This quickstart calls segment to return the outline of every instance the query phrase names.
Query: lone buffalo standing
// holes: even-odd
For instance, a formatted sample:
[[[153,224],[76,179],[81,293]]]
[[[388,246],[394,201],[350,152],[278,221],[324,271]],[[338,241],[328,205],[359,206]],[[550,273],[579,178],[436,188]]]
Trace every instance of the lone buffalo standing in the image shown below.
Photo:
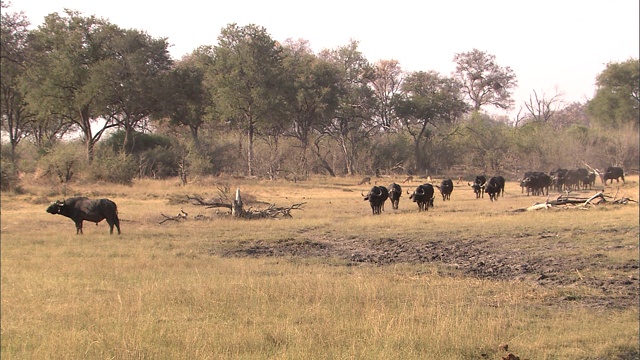
[[[73,220],[76,224],[77,234],[83,234],[83,221],[85,220],[97,223],[105,219],[110,227],[110,234],[113,234],[113,227],[116,226],[119,235],[121,233],[120,228],[120,223],[116,204],[112,201],[108,199],[104,199],[92,200],[85,197],[76,197],[61,201],[57,201],[48,207],[46,211],[52,214],[60,214]]]

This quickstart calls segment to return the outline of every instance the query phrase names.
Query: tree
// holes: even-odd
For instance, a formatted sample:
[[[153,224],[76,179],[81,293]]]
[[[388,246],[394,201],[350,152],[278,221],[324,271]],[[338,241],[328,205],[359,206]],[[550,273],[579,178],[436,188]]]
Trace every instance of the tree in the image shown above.
[[[455,76],[462,84],[462,88],[466,96],[470,101],[473,110],[479,111],[482,106],[489,105],[502,109],[507,109],[511,107],[513,103],[511,96],[511,90],[518,86],[515,74],[510,67],[501,67],[495,61],[495,56],[479,50],[474,49],[469,52],[458,53],[454,55],[454,61],[456,64]]]
[[[338,90],[339,69],[333,64],[319,58],[310,50],[307,42],[302,40],[295,42],[288,40],[285,44],[285,49],[284,65],[291,89],[288,98],[288,103],[292,120],[292,125],[288,135],[297,139],[301,149],[300,166],[304,176],[308,176],[308,158],[307,154],[310,144],[313,131],[321,129],[328,119],[332,118],[338,103]]]
[[[222,117],[242,129],[247,134],[247,175],[254,175],[253,152],[253,145],[255,133],[262,127],[268,127],[270,122],[281,119],[280,114],[283,95],[283,83],[282,48],[270,36],[264,28],[252,24],[241,28],[235,24],[231,24],[222,30],[218,40],[218,44],[214,50],[215,55],[212,68],[211,85],[215,105],[220,111]]]
[[[171,84],[171,96],[166,96],[165,112],[171,124],[184,126],[188,128],[196,147],[200,147],[199,130],[208,118],[215,117],[215,110],[211,93],[207,88],[205,83],[206,67],[211,65],[213,61],[213,55],[210,48],[203,47],[194,51],[191,55],[184,58],[170,71],[168,84]]]
[[[16,162],[16,148],[21,140],[29,134],[29,123],[34,122],[35,114],[28,110],[23,93],[20,88],[20,78],[26,70],[28,58],[26,44],[28,32],[29,21],[23,13],[12,13],[3,11],[1,16],[0,51],[0,111],[2,130],[7,134],[11,148],[11,156],[12,162]],[[9,8],[3,1],[1,5],[2,9]]]
[[[434,71],[426,72],[411,72],[405,79],[402,86],[402,95],[395,101],[395,110],[404,127],[413,139],[417,171],[422,171],[429,167],[423,149],[423,145],[432,138],[434,130],[441,124],[453,123],[459,117],[469,109],[462,98],[462,94],[460,90],[461,84],[453,78],[444,77]]]
[[[393,104],[393,99],[400,93],[404,75],[402,70],[397,60],[380,60],[374,66],[374,77],[371,85],[374,90],[374,95],[376,102],[374,113],[374,117],[379,126],[387,130],[392,129],[397,121],[394,111]]]
[[[486,172],[489,168],[493,173],[499,170],[508,154],[510,147],[506,134],[508,130],[507,125],[502,122],[495,121],[487,115],[474,111],[472,115],[466,123],[464,127],[465,141],[467,148],[467,154],[471,163],[482,168]]]
[[[373,79],[373,68],[362,53],[358,49],[358,42],[352,40],[348,45],[332,50],[324,50],[319,56],[335,65],[340,70],[338,106],[331,121],[326,124],[322,131],[338,143],[343,155],[347,174],[352,175],[356,172],[357,155],[362,142],[369,138],[369,134],[376,130],[376,124],[372,123],[374,100],[370,84]]]
[[[605,70],[596,77],[596,81],[597,89],[594,98],[588,102],[587,106],[588,112],[593,117],[596,122],[605,127],[614,128],[625,128],[627,124],[632,124],[637,131],[640,125],[640,61],[637,59],[631,59],[620,63],[608,63]]]
[[[100,110],[97,102],[101,87],[91,84],[92,72],[96,64],[105,58],[105,50],[110,39],[108,28],[112,27],[107,21],[94,17],[83,17],[77,11],[66,10],[66,17],[62,17],[55,13],[46,16],[43,24],[36,30],[31,32],[28,41],[32,57],[29,68],[25,73],[23,87],[30,89],[25,98],[32,109],[38,112],[42,118],[53,118],[62,120],[67,124],[72,124],[80,130],[85,145],[87,160],[92,161],[94,146],[106,129],[115,125],[109,122],[104,122],[95,133],[92,127],[99,120]]]
[[[146,33],[133,29],[124,30],[114,26],[104,26],[103,33],[110,32],[109,41],[103,44],[103,58],[92,66],[91,76],[86,86],[95,97],[97,115],[125,130],[123,149],[129,153],[134,133],[152,113],[161,113],[170,95],[163,89],[170,84],[166,79],[167,73],[173,63],[168,52],[168,44],[166,38],[153,38]]]
[[[540,122],[551,123],[552,119],[562,106],[562,94],[557,92],[549,98],[543,93],[540,97],[537,92],[533,89],[533,97],[530,95],[529,101],[524,103],[531,119]]]
[[[590,119],[587,113],[587,107],[585,103],[573,102],[558,110],[557,115],[555,118],[554,123],[557,123],[560,127],[564,128],[568,127],[572,125],[577,125],[590,126]]]

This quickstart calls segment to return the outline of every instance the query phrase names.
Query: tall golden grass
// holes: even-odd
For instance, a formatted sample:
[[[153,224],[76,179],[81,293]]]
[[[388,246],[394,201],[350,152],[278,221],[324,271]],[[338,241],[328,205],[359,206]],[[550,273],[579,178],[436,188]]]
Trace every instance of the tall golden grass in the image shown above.
[[[588,286],[543,286],[530,279],[502,281],[465,276],[442,264],[397,264],[382,266],[350,263],[342,258],[266,257],[257,258],[220,256],[224,251],[236,249],[251,241],[271,245],[283,240],[298,242],[326,239],[362,242],[389,239],[451,242],[479,238],[504,244],[505,251],[512,249],[544,253],[545,246],[560,249],[555,256],[573,259],[607,251],[600,265],[569,276],[606,276],[620,265],[638,258],[638,204],[517,213],[512,211],[546,199],[522,195],[516,182],[508,182],[507,195],[496,202],[477,198],[462,184],[454,191],[451,202],[436,201],[436,208],[421,214],[405,194],[397,211],[388,208],[376,217],[359,193],[369,186],[357,186],[357,178],[319,178],[297,183],[231,179],[206,179],[180,188],[176,180],[158,181],[143,180],[129,187],[104,184],[78,184],[66,190],[67,196],[109,197],[118,203],[123,234],[109,236],[107,224],[85,223],[84,235],[77,237],[72,220],[44,213],[48,203],[63,195],[42,186],[25,186],[26,194],[5,194],[1,200],[1,270],[2,274],[1,359],[495,359],[506,354],[497,345],[508,342],[510,352],[527,359],[587,359],[614,358],[621,354],[638,354],[638,307],[593,307],[578,301],[562,301],[587,296],[606,296]],[[192,194],[217,196],[216,181],[253,198],[281,206],[305,202],[304,209],[293,213],[292,219],[243,221],[215,214],[215,210],[167,200]],[[618,193],[638,200],[638,176],[629,177]],[[175,215],[181,208],[189,214],[190,220],[159,224],[164,218],[159,214]],[[192,220],[197,214],[206,215],[208,220]],[[609,185],[606,192],[613,195],[617,190]]]

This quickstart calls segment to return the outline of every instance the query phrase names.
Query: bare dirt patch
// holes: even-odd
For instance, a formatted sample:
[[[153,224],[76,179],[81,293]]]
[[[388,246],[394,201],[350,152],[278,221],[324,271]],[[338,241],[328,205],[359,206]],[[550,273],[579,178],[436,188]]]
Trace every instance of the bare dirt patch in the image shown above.
[[[384,266],[399,263],[431,263],[443,266],[449,276],[467,276],[485,279],[512,281],[533,281],[543,286],[586,287],[594,290],[592,296],[567,296],[556,301],[579,302],[592,307],[622,308],[639,305],[639,269],[637,260],[631,260],[621,263],[606,260],[609,252],[624,250],[637,251],[637,245],[632,249],[621,249],[616,246],[605,246],[596,253],[567,256],[565,252],[573,246],[567,242],[551,242],[534,250],[518,248],[519,239],[467,239],[428,241],[392,238],[372,240],[351,237],[334,239],[318,236],[313,238],[286,239],[275,242],[253,241],[240,242],[224,250],[210,250],[222,256],[241,257],[271,257],[330,258],[337,259],[350,266],[366,263]],[[521,235],[543,239],[553,234],[541,233]],[[629,236],[638,236],[637,230],[622,230],[629,232]]]

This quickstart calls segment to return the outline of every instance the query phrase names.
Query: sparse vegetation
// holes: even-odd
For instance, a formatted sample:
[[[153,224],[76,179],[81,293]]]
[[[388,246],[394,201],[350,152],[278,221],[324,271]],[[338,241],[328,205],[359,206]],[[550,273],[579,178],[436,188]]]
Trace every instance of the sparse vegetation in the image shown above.
[[[522,359],[634,359],[638,357],[638,205],[597,205],[584,210],[570,209],[515,213],[511,210],[544,201],[545,197],[526,197],[514,181],[507,181],[506,196],[495,202],[476,198],[469,186],[457,185],[449,202],[436,201],[434,210],[420,213],[404,194],[396,211],[388,203],[383,214],[374,216],[360,194],[359,177],[339,178],[314,177],[302,182],[226,178],[201,178],[182,187],[178,178],[163,180],[135,179],[132,186],[74,183],[72,194],[111,198],[118,203],[123,235],[109,236],[104,222],[95,227],[86,223],[84,236],[77,236],[70,220],[45,213],[43,199],[53,200],[62,195],[32,182],[24,182],[24,194],[6,193],[2,195],[2,281],[1,358],[122,358],[253,358],[498,359],[506,355],[503,344]],[[238,220],[209,209],[174,200],[188,194],[217,197],[219,188],[238,188],[259,207],[266,203],[287,206],[305,201],[305,208],[288,219]],[[638,198],[638,176],[628,176],[626,185],[605,187],[605,194]],[[191,216],[206,215],[208,220],[159,223],[162,213],[175,214],[182,208]],[[385,180],[401,183],[405,176]]]

